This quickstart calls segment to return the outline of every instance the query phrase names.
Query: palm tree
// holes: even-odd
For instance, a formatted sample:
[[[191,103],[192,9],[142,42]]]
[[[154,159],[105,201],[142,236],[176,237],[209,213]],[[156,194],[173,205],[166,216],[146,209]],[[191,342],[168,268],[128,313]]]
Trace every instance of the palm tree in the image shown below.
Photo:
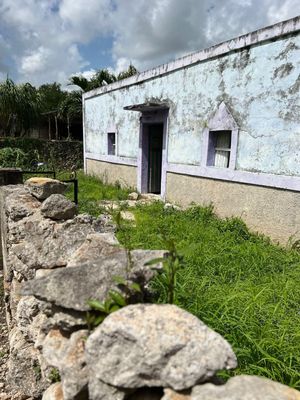
[[[39,111],[39,103],[36,88],[29,83],[17,85],[10,79],[8,77],[4,82],[0,83],[0,131],[5,136],[10,135],[15,136],[17,133],[22,135],[27,133],[36,124]]]

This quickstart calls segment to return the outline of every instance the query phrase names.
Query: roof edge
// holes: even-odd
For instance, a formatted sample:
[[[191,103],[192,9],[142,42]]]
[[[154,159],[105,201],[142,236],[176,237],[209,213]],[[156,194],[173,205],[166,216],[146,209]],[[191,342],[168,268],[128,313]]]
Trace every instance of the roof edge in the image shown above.
[[[83,100],[88,99],[103,94],[140,83],[166,74],[183,68],[188,67],[203,61],[223,55],[232,51],[239,50],[249,46],[257,44],[274,39],[285,36],[289,34],[294,33],[300,30],[300,16],[295,17],[254,31],[223,42],[202,50],[192,53],[167,63],[145,71],[128,78],[113,83],[108,85],[97,88],[83,94]]]

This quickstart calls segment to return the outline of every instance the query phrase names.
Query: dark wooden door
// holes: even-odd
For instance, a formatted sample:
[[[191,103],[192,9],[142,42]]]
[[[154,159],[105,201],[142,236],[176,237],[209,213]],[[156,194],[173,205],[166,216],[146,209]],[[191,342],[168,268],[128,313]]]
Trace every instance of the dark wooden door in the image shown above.
[[[148,192],[150,193],[161,194],[161,182],[162,160],[163,138],[163,124],[156,124],[151,126],[150,124],[148,134],[149,134],[148,145],[149,152],[148,153]]]

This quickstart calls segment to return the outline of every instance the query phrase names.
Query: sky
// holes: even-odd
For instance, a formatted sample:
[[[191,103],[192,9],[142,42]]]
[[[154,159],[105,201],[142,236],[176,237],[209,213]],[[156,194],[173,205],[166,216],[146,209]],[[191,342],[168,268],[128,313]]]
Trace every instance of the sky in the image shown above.
[[[81,74],[89,78],[97,69],[108,68],[116,72],[124,71],[131,62],[140,72],[147,69],[223,41],[274,23],[300,15],[300,0],[294,0],[0,0],[0,81],[8,75],[16,82],[29,82],[37,86],[44,83],[58,82],[65,86],[70,76]]]

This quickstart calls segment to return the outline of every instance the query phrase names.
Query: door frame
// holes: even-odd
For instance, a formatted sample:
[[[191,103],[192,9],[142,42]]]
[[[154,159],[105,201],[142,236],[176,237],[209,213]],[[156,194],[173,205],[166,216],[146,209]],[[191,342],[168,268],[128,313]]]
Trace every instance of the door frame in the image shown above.
[[[139,144],[137,176],[137,188],[139,193],[148,193],[148,129],[149,125],[163,124],[163,133],[162,156],[161,181],[161,186],[160,197],[165,201],[166,191],[166,185],[167,163],[167,150],[168,142],[167,138],[168,124],[168,109],[151,112],[142,112],[142,115],[140,119]]]

